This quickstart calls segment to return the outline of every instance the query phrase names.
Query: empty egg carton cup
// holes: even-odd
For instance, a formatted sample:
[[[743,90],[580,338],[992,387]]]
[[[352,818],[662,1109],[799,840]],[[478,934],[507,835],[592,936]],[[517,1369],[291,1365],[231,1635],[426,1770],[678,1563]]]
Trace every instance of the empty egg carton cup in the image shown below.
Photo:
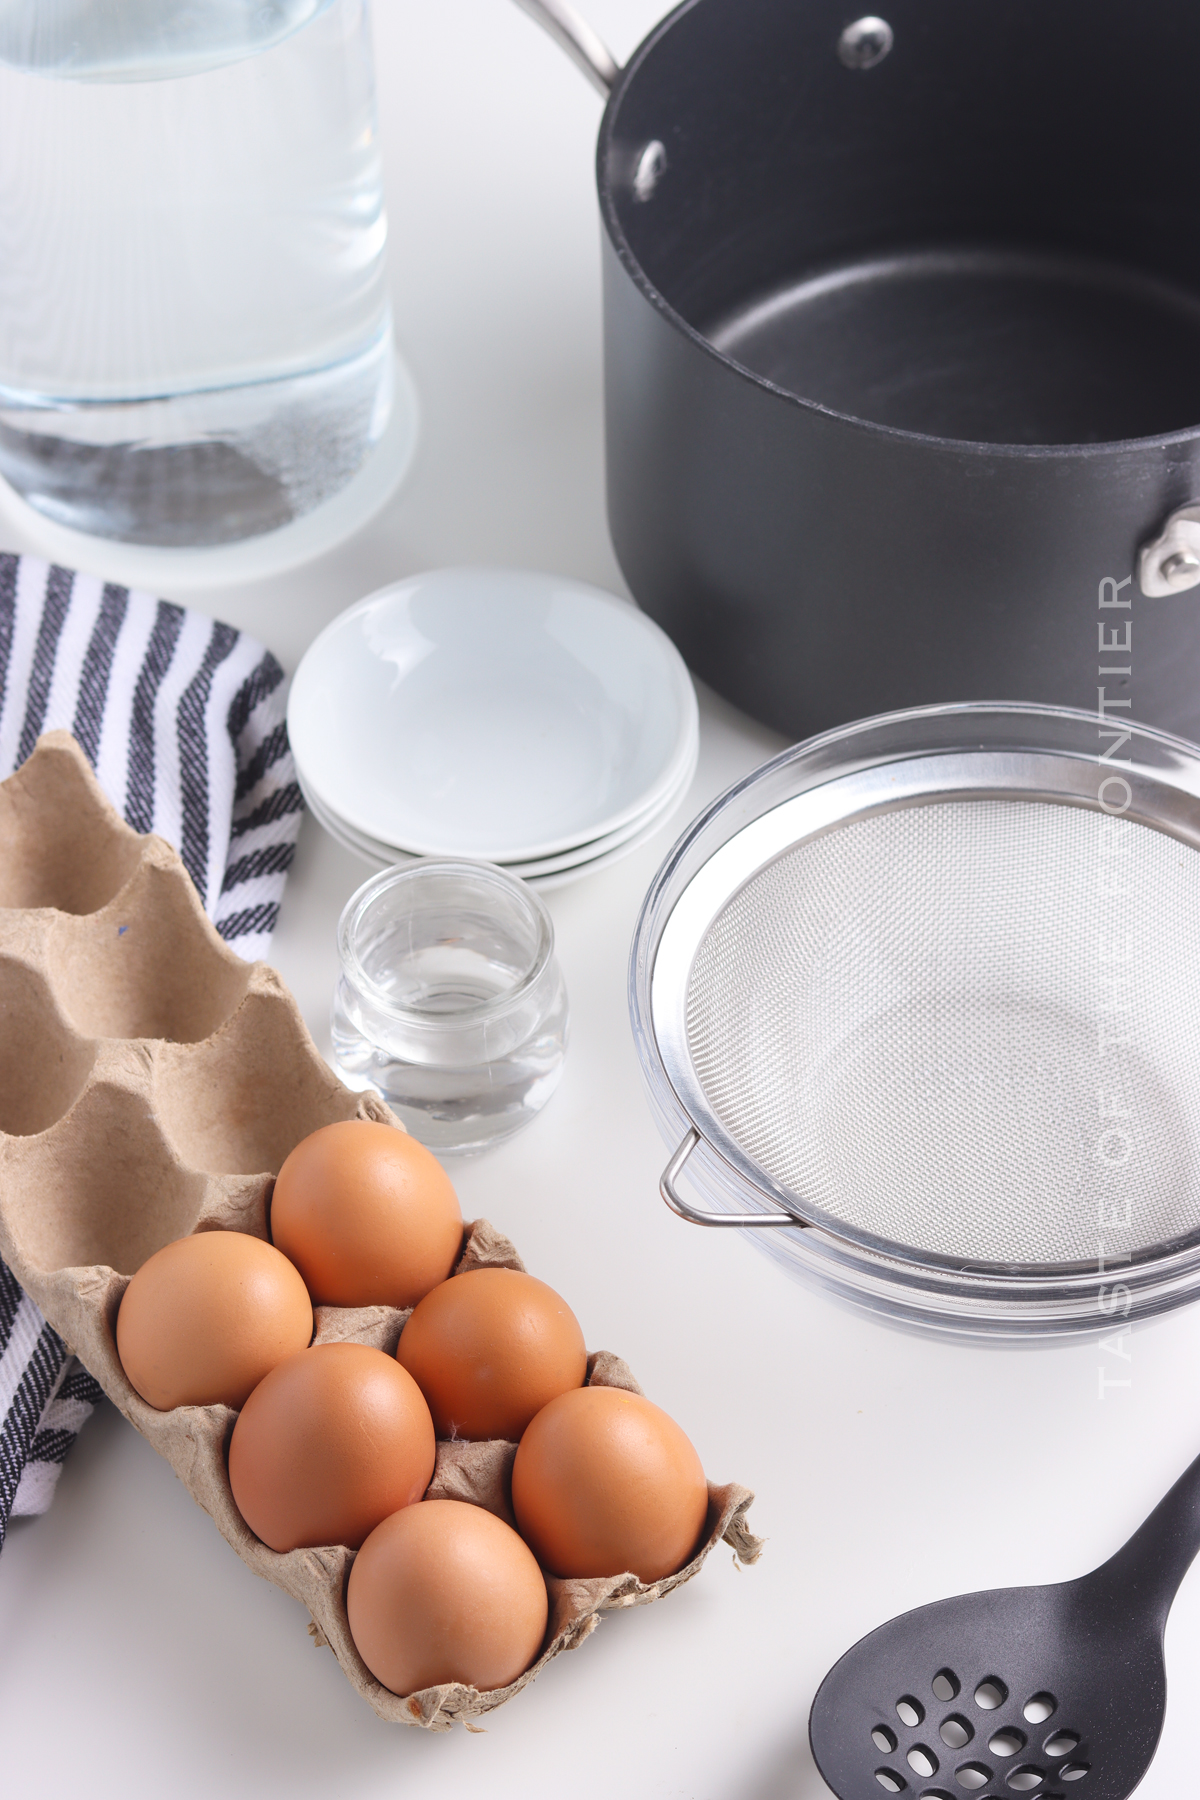
[[[243,1561],[309,1609],[313,1640],[332,1649],[352,1685],[384,1719],[439,1730],[489,1712],[519,1691],[559,1652],[582,1643],[607,1609],[648,1603],[692,1577],[715,1545],[725,1539],[743,1562],[754,1562],[760,1549],[745,1521],[753,1495],[737,1485],[711,1485],[707,1533],[695,1557],[675,1575],[648,1586],[628,1574],[605,1580],[549,1580],[550,1624],[541,1656],[516,1683],[487,1693],[456,1683],[397,1697],[374,1680],[353,1647],[344,1593],[354,1553],[341,1545],[274,1553],[249,1532],[231,1498],[225,1455],[236,1413],[223,1406],[153,1410],[130,1387],[117,1356],[114,1327],[123,1292],[141,1263],[167,1243],[199,1230],[236,1229],[266,1240],[273,1177],[296,1142],[325,1124],[358,1117],[398,1124],[380,1100],[344,1089],[321,1058],[286,987],[269,966],[245,964],[216,933],[178,856],[163,840],[133,832],[107,802],[74,738],[58,731],[42,738],[30,760],[0,788],[0,1256],[120,1410],[165,1458]],[[429,1495],[478,1503],[512,1524],[508,1495],[514,1444],[440,1442]],[[315,1343],[354,1341],[393,1353],[409,1313],[379,1306],[362,1309],[316,1308]],[[459,1271],[480,1266],[523,1267],[512,1245],[484,1220],[466,1227]],[[602,1351],[588,1357],[589,1382],[641,1391],[621,1359]]]

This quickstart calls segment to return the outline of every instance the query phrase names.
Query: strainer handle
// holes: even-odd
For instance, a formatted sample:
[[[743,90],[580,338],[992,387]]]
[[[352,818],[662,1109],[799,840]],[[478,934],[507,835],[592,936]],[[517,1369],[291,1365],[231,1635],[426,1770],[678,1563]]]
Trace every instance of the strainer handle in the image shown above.
[[[693,1207],[680,1196],[674,1186],[686,1163],[701,1141],[701,1134],[693,1127],[669,1163],[660,1181],[660,1193],[665,1203],[676,1215],[689,1222],[700,1226],[746,1229],[774,1228],[792,1226],[803,1227],[806,1222],[787,1213],[774,1215],[752,1214],[717,1214]]]

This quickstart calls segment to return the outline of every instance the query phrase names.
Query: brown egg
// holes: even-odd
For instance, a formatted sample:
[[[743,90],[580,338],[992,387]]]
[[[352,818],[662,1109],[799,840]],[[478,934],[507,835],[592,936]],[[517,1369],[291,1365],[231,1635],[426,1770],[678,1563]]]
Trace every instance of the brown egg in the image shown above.
[[[250,1529],[271,1548],[283,1552],[300,1547],[343,1544],[356,1549],[383,1518],[420,1500],[433,1474],[436,1442],[428,1409],[414,1381],[384,1352],[359,1344],[339,1343],[313,1347],[280,1363],[254,1390],[236,1422],[229,1447],[229,1477],[235,1503]]]
[[[584,1383],[587,1359],[583,1336],[574,1314],[554,1290],[528,1274],[502,1269],[477,1269],[451,1278],[425,1297],[403,1329],[395,1356],[413,1376],[427,1399],[439,1437],[518,1440],[530,1421],[551,1398]]]
[[[264,1376],[286,1357],[306,1347],[313,1333],[313,1315],[308,1293],[298,1272],[276,1248],[244,1233],[209,1230],[175,1241],[150,1257],[134,1275],[121,1301],[116,1327],[117,1351],[129,1381],[145,1402],[162,1411],[179,1406],[223,1404],[239,1409]]]
[[[549,1572],[564,1577],[608,1577],[631,1571],[647,1584],[678,1571],[692,1556],[706,1521],[708,1502],[706,1478],[697,1453],[683,1431],[666,1413],[643,1397],[614,1388],[591,1387],[559,1396],[538,1414],[521,1440],[513,1470],[512,1497],[519,1530]]]
[[[457,1197],[448,1177],[433,1155],[412,1137],[386,1124],[358,1120],[336,1123],[314,1132],[293,1149],[280,1170],[272,1198],[271,1231],[274,1243],[300,1269],[315,1302],[346,1307],[382,1304],[408,1308],[449,1275],[462,1251],[463,1225]]]
[[[367,1538],[351,1569],[346,1600],[350,1631],[361,1658],[378,1681],[401,1697],[443,1683],[460,1682],[483,1691],[503,1687],[523,1673],[538,1653],[547,1627],[548,1599],[544,1579],[530,1550],[509,1526],[477,1506],[453,1500],[429,1500],[385,1519]]]

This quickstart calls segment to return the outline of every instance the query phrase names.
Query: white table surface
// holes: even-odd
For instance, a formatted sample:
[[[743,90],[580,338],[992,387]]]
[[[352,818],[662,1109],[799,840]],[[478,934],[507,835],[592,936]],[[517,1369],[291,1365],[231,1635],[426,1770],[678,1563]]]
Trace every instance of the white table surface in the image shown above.
[[[590,1345],[620,1351],[653,1397],[685,1424],[713,1478],[741,1480],[759,1493],[751,1523],[770,1540],[757,1568],[736,1571],[722,1549],[694,1583],[652,1608],[610,1616],[578,1652],[563,1656],[479,1735],[435,1737],[381,1723],[309,1640],[302,1608],[248,1573],[151,1448],[106,1404],[74,1449],[49,1516],[15,1523],[0,1561],[0,1792],[23,1800],[344,1796],[644,1797],[666,1800],[817,1800],[826,1793],[806,1748],[806,1712],[825,1669],[861,1633],[906,1607],[971,1588],[1059,1579],[1085,1570],[1117,1546],[1200,1447],[1200,1311],[1134,1330],[1127,1365],[1092,1338],[1028,1352],[939,1346],[849,1315],[787,1280],[740,1238],[701,1232],[672,1219],[655,1195],[664,1152],[643,1100],[625,1008],[625,960],[637,908],[672,832],[625,862],[549,897],[572,1003],[572,1044],[562,1087],[546,1113],[510,1145],[452,1169],[467,1216],[490,1216],[578,1312]],[[597,220],[591,165],[600,102],[560,54],[505,0],[378,0],[376,31],[399,335],[422,396],[423,436],[412,477],[383,515],[351,542],[297,575],[187,598],[266,640],[290,668],[327,619],[384,580],[437,564],[471,561],[543,567],[621,590],[603,511]],[[366,871],[306,820],[274,953],[322,1044],[335,965],[334,921]],[[1167,1636],[1173,1703],[1145,1800],[1176,1800],[1197,1790],[1192,1725],[1200,1683],[1200,1576],[1178,1598]],[[703,693],[701,768],[676,828],[707,799],[780,746],[770,734]],[[594,23],[625,56],[657,18],[659,0],[590,0]],[[1099,1399],[1099,1368],[1130,1383]]]

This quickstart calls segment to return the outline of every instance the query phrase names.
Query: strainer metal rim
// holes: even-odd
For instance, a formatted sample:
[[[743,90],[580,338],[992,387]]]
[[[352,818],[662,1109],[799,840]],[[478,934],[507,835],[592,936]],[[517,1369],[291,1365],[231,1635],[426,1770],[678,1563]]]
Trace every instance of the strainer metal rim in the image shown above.
[[[690,1057],[685,1006],[692,963],[710,923],[755,876],[798,845],[849,822],[901,808],[971,799],[1041,801],[1121,816],[1200,849],[1200,750],[1176,736],[1122,720],[1131,738],[1120,763],[1098,750],[1098,726],[1112,733],[1112,722],[1079,710],[1010,702],[983,702],[909,709],[837,728],[789,749],[719,796],[676,842],[645,899],[635,932],[629,972],[630,1010],[644,1075],[656,1103],[697,1135],[703,1159],[721,1167],[726,1181],[765,1226],[800,1226],[826,1239],[838,1261],[858,1253],[879,1275],[879,1260],[893,1266],[895,1280],[984,1284],[998,1301],[1047,1291],[1093,1293],[1098,1279],[1115,1279],[1095,1262],[1004,1263],[949,1257],[877,1236],[846,1223],[780,1184],[744,1151],[711,1108]],[[1135,1251],[1120,1263],[1121,1280],[1182,1269],[1200,1249],[1199,1231]],[[675,1203],[671,1180],[664,1178],[664,1198]],[[682,1164],[678,1151],[667,1176]]]
[[[981,1265],[945,1270],[877,1255],[823,1233],[819,1227],[772,1232],[767,1239],[759,1232],[742,1233],[767,1253],[779,1239],[789,1244],[788,1274],[813,1283],[841,1302],[923,1334],[957,1339],[1026,1342],[1032,1338],[1074,1336],[1086,1330],[1121,1330],[1125,1319],[1145,1319],[1195,1299],[1200,1288],[1200,1244],[1167,1253],[1155,1264],[1138,1268],[1117,1260],[1103,1269],[1093,1265],[1081,1275],[1031,1281],[987,1273]],[[688,1120],[666,1091],[649,1088],[651,1107],[664,1139],[674,1145],[689,1129]],[[701,1145],[696,1156],[710,1159],[730,1182],[741,1180],[710,1146]],[[751,1194],[743,1182],[738,1199],[774,1212],[764,1196]],[[1113,1288],[1123,1283],[1131,1293],[1127,1311]]]

